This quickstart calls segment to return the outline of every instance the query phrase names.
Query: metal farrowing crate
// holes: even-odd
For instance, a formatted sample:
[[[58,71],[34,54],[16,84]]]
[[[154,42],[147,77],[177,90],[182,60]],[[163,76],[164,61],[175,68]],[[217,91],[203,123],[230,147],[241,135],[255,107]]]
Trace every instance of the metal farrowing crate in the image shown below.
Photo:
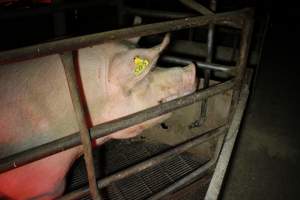
[[[215,138],[219,138],[215,151],[214,156],[206,163],[188,175],[148,199],[158,199],[196,178],[216,164],[219,158],[227,164],[230,155],[234,140],[229,143],[224,138],[236,137],[236,133],[227,133],[237,131],[245,103],[245,97],[242,96],[243,87],[246,92],[248,82],[245,76],[253,25],[253,12],[250,8],[237,11],[197,17],[189,17],[181,19],[121,29],[61,40],[8,51],[0,53],[0,64],[18,61],[57,53],[61,54],[69,86],[71,96],[74,106],[80,130],[81,131],[54,141],[13,155],[0,160],[0,173],[26,164],[82,144],[84,148],[84,155],[89,182],[89,186],[80,189],[65,195],[60,199],[76,199],[88,193],[95,199],[101,199],[98,190],[105,187],[114,182],[158,164],[175,155],[183,152],[190,148]],[[128,116],[102,124],[96,126],[88,130],[87,125],[85,124],[83,107],[80,99],[76,81],[72,51],[84,47],[109,41],[149,35],[209,25],[210,24],[227,26],[242,30],[238,60],[236,66],[230,66],[214,64],[210,61],[206,62],[195,62],[196,66],[207,71],[220,71],[234,76],[229,80],[200,90],[190,95],[170,101]],[[135,165],[99,180],[95,178],[94,166],[92,155],[91,139],[96,139],[110,134],[117,131],[145,121],[200,101],[206,101],[207,98],[224,92],[229,90],[233,90],[232,98],[229,113],[226,124],[174,147],[168,151]],[[218,194],[219,184],[224,174],[222,167],[217,164],[216,172],[219,176],[214,176],[205,199],[215,199]],[[186,64],[194,61],[177,58],[175,57],[167,56],[163,58],[166,61],[179,64]],[[227,156],[220,157],[223,145],[223,150],[229,146],[229,153],[224,152]],[[239,101],[243,104],[239,107]],[[237,119],[235,114],[239,115]]]

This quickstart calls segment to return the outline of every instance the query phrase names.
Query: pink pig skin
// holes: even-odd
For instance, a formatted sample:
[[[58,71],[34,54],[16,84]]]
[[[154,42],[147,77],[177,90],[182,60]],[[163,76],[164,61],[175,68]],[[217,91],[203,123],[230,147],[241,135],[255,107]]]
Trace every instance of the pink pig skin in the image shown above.
[[[85,100],[88,108],[91,125],[95,125],[125,116],[175,98],[191,93],[195,90],[195,68],[193,64],[183,68],[154,68],[159,55],[169,42],[169,36],[166,36],[161,44],[149,49],[141,49],[135,48],[131,49],[121,42],[107,43],[78,50],[78,60],[80,76]],[[78,130],[70,96],[60,57],[57,54],[27,61],[0,66],[0,107],[1,111],[0,120],[0,158],[23,150],[27,148],[36,146],[73,133]],[[54,199],[62,195],[64,190],[65,176],[73,162],[82,154],[82,147],[79,146],[4,173],[0,174],[0,197],[6,197],[12,199]],[[144,130],[168,118],[170,114],[165,115],[117,132],[103,138],[97,139],[96,143],[100,145],[110,139],[122,139],[136,136]],[[149,65],[138,77],[134,73],[134,60],[136,56],[149,60]]]

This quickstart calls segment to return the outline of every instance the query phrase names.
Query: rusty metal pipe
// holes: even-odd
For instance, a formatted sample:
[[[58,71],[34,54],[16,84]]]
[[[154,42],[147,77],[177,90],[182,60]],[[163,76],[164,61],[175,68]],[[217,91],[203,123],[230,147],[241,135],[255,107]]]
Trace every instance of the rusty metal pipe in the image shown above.
[[[143,111],[138,112],[134,114],[123,117],[122,120],[118,119],[105,123],[96,126],[91,130],[91,134],[92,138],[97,138],[109,135],[109,134],[117,131],[134,125],[167,113],[202,100],[202,99],[210,97],[225,91],[231,89],[234,85],[235,80],[233,79],[211,87],[207,89],[200,90],[200,91],[193,94],[188,95],[178,99],[172,100],[166,103],[161,104],[161,105],[149,108]],[[214,91],[210,89],[215,88]]]
[[[114,174],[104,178],[98,181],[98,189],[106,187],[110,184],[117,181],[134,174],[142,171],[150,167],[157,165],[170,159],[197,145],[204,143],[221,135],[224,135],[225,131],[225,126],[220,127],[188,140],[160,154],[140,163],[132,166],[126,169],[120,171]],[[88,187],[84,187],[77,190],[67,194],[58,200],[66,200],[77,199],[86,195],[89,191]]]
[[[12,50],[7,51],[0,53],[0,64],[11,62],[19,61],[33,58],[77,49],[109,41],[132,38],[132,37],[143,36],[173,31],[201,26],[204,26],[211,23],[224,25],[231,26],[237,28],[241,28],[243,24],[243,19],[248,17],[252,13],[252,9],[245,9],[237,11],[229,12],[208,16],[204,16],[194,17],[170,21],[151,24],[133,27],[110,31],[98,33],[55,41]]]
[[[208,63],[212,63],[213,59],[214,51],[214,41],[215,29],[215,25],[211,23],[210,25],[209,23],[208,33],[207,52],[206,62]],[[208,99],[204,99],[201,104],[201,108],[199,120],[197,125],[199,126],[203,124],[206,120],[207,119]],[[205,70],[204,71],[204,81],[203,88],[208,88],[209,86],[211,75],[211,71],[207,69]],[[211,0],[210,5],[210,9],[214,11],[215,13],[216,9],[216,2],[215,0]]]
[[[236,82],[231,103],[229,116],[227,122],[227,128],[228,130],[232,122],[233,124],[233,119],[238,102],[243,81],[247,64],[249,51],[250,46],[253,27],[253,22],[250,18],[250,20],[244,21],[244,26],[242,30],[241,46],[239,60],[237,70]],[[168,187],[149,198],[149,200],[153,200],[160,199],[167,194],[180,188],[196,179],[198,177],[215,164],[218,159],[220,152],[222,148],[224,138],[219,138],[216,148],[215,153],[212,160],[211,160],[203,166],[194,171]]]
[[[252,37],[253,25],[253,19],[249,19],[244,21],[244,26],[242,30],[242,34],[240,44],[239,58],[238,59],[237,70],[235,78],[236,78],[235,82],[236,81],[233,92],[232,97],[229,114],[228,119],[227,119],[229,122],[233,120],[234,112],[238,103],[238,100],[240,96],[241,89],[245,75],[245,73],[248,61],[249,51]]]
[[[61,56],[65,72],[72,101],[78,125],[80,132],[80,136],[83,147],[83,151],[85,163],[87,171],[88,179],[90,190],[91,195],[93,200],[100,200],[102,199],[99,193],[96,183],[95,169],[94,164],[92,150],[91,140],[89,132],[85,118],[85,113],[83,104],[80,96],[79,87],[76,78],[76,72],[72,52],[67,52],[61,55]]]
[[[211,63],[203,62],[193,59],[171,56],[167,55],[161,57],[160,60],[164,62],[169,63],[181,65],[187,65],[193,63],[199,68],[207,70],[220,71],[227,73],[230,75],[234,75],[236,70],[236,67],[234,66],[228,66],[224,65],[216,64]]]
[[[234,80],[230,80],[225,82],[200,91],[193,94],[170,101],[134,114],[96,126],[90,129],[92,139],[99,138],[110,134],[117,131],[131,126],[167,113],[202,100],[203,98],[211,96],[224,92],[233,88],[234,84]],[[41,145],[7,157],[0,160],[0,173],[26,164],[54,154],[63,151],[81,144],[79,132],[74,134],[62,138],[46,144]]]

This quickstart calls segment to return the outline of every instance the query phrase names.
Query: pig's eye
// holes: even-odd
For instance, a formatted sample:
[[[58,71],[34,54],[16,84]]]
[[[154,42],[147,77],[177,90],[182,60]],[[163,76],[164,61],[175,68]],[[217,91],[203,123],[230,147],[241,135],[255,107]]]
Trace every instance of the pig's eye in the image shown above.
[[[134,72],[135,76],[139,76],[141,74],[148,68],[149,64],[150,63],[148,59],[137,56],[135,57],[134,58]]]

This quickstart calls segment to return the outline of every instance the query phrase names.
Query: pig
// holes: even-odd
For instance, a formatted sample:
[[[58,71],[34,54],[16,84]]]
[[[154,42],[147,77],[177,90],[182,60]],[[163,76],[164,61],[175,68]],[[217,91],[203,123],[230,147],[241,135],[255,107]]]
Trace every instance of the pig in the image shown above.
[[[116,119],[194,92],[196,88],[195,66],[191,64],[184,67],[163,68],[155,67],[160,54],[168,45],[170,38],[168,33],[159,45],[149,48],[138,48],[129,43],[136,40],[110,42],[84,48],[78,50],[77,63],[79,80],[77,84],[81,85],[84,103],[87,108],[87,119],[89,128],[96,125]],[[0,158],[37,146],[71,134],[79,131],[65,75],[62,61],[60,56],[56,54],[0,66],[0,107],[1,111],[0,120]],[[66,174],[75,160],[82,155],[82,146],[78,146],[31,163],[0,174],[0,198],[17,199],[54,199],[62,195],[64,191]],[[98,146],[111,139],[122,139],[134,137],[146,129],[168,118],[171,114],[169,113],[98,139],[95,141]]]

